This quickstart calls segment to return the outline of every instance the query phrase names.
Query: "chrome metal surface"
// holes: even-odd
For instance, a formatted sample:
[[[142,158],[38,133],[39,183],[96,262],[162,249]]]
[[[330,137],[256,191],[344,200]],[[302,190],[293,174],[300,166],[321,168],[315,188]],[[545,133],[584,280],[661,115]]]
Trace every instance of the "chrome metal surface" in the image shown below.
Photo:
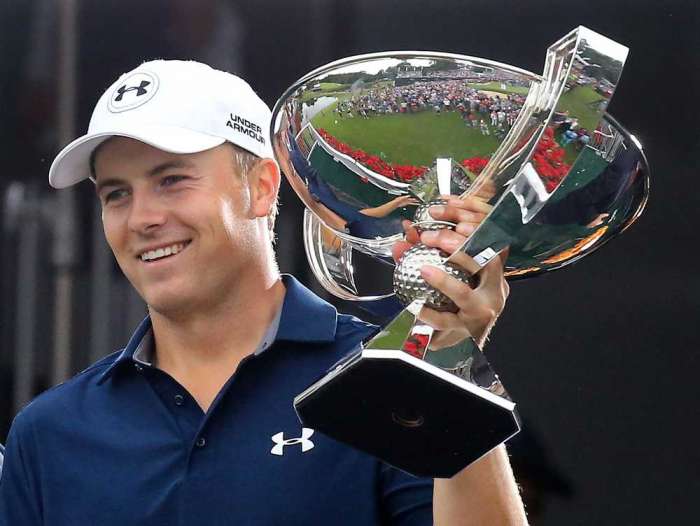
[[[548,47],[542,76],[483,58],[432,52],[386,52],[347,58],[316,69],[292,85],[278,101],[273,111],[272,141],[278,161],[292,187],[306,205],[304,240],[313,272],[326,289],[342,299],[369,301],[395,296],[407,306],[363,348],[387,359],[380,365],[357,359],[343,379],[334,371],[308,389],[304,414],[318,416],[317,426],[339,439],[411,466],[411,460],[380,447],[352,429],[341,429],[325,419],[334,411],[328,400],[361,419],[363,415],[336,385],[355,385],[357,372],[382,370],[422,385],[414,370],[391,360],[395,352],[464,380],[479,393],[513,403],[473,338],[450,341],[419,318],[423,307],[451,311],[455,304],[423,281],[419,270],[424,263],[439,266],[466,281],[506,248],[505,274],[511,279],[526,278],[563,267],[588,255],[629,226],[643,211],[649,192],[649,169],[639,142],[606,113],[627,56],[627,48],[581,26]],[[391,253],[404,238],[407,221],[420,232],[455,227],[430,216],[429,208],[449,197],[481,200],[490,211],[460,248],[477,264],[468,272],[452,261],[458,258],[418,244],[407,250],[396,265]],[[367,423],[384,426],[388,437],[397,425],[407,432],[432,420],[447,425],[440,407],[402,407],[400,394],[367,416]],[[369,259],[384,267],[395,267],[392,278],[377,285],[378,272],[362,270],[360,262]],[[518,430],[513,408],[500,422],[503,437]]]
[[[418,209],[407,203],[410,198],[424,204],[443,194],[475,196],[495,206],[463,249],[482,264],[509,245],[507,276],[519,279],[562,267],[590,253],[628,226],[642,212],[648,191],[648,167],[640,146],[605,110],[617,84],[626,55],[624,47],[585,28],[578,28],[552,45],[547,52],[543,76],[500,63],[467,56],[429,52],[389,52],[347,58],[317,69],[296,82],[279,100],[273,112],[273,142],[278,159],[290,184],[318,220],[305,223],[306,245],[316,247],[317,261],[344,253],[342,277],[318,264],[311,264],[315,274],[329,291],[346,299],[365,300],[382,298],[392,293],[388,285],[374,294],[358,294],[364,275],[349,276],[356,251],[390,260],[392,246],[403,237],[402,219],[416,221]]]

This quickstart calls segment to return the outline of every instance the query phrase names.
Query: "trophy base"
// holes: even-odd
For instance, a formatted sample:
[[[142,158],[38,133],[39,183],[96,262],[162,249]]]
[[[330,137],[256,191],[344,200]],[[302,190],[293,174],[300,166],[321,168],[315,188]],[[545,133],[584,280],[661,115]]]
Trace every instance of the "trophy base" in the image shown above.
[[[412,475],[439,478],[449,478],[518,432],[520,428],[514,403],[475,385],[464,379],[401,351],[365,349],[347,357],[319,380],[294,399],[294,406],[303,425],[372,455]]]

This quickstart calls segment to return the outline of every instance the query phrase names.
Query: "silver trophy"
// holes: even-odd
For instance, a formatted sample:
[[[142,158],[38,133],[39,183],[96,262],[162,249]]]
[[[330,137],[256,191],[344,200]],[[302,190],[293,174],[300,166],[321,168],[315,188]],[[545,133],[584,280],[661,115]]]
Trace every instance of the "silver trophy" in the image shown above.
[[[290,86],[273,109],[272,139],[278,161],[290,184],[305,204],[304,243],[312,270],[325,289],[339,298],[386,306],[397,298],[405,308],[374,337],[295,398],[294,405],[303,424],[378,457],[407,472],[420,476],[449,477],[520,431],[514,404],[476,343],[470,338],[448,346],[435,344],[434,330],[416,317],[423,306],[447,310],[454,307],[450,300],[423,282],[418,269],[431,263],[466,281],[478,279],[478,270],[507,248],[506,275],[510,279],[524,279],[563,267],[591,253],[627,228],[641,214],[649,194],[648,165],[638,141],[605,112],[627,57],[627,48],[581,26],[548,47],[542,75],[488,60],[438,52],[389,52],[350,57],[316,69]],[[446,253],[419,244],[407,251],[397,265],[391,256],[393,244],[403,239],[406,219],[419,230],[449,228],[455,225],[434,220],[427,210],[448,195],[479,198],[492,208],[460,250],[475,260],[474,268],[466,269],[453,264]]]

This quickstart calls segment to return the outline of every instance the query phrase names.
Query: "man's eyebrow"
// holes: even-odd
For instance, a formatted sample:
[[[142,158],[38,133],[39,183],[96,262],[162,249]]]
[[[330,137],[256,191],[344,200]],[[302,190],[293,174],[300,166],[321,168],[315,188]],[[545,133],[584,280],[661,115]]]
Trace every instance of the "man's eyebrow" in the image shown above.
[[[149,177],[154,177],[170,169],[190,168],[194,167],[194,164],[180,159],[168,161],[159,164],[148,170],[147,175]],[[100,181],[98,179],[95,184],[95,190],[98,196],[104,187],[117,186],[124,184],[124,180],[117,178],[111,178]]]
[[[195,167],[193,163],[186,161],[182,159],[174,159],[176,160],[167,161],[155,166],[148,171],[148,176],[154,176],[159,174],[170,169],[177,168],[190,168]]]

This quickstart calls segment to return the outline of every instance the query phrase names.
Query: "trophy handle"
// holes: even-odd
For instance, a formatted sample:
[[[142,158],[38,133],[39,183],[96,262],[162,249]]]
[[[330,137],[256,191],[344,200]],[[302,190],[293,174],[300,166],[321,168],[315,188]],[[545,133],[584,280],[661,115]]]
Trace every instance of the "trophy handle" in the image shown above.
[[[517,238],[517,230],[532,220],[542,209],[566,177],[582,168],[576,164],[582,152],[570,163],[570,167],[554,187],[547,188],[545,178],[531,161],[537,145],[542,138],[547,128],[552,126],[555,114],[577,116],[580,109],[580,101],[565,96],[570,83],[576,78],[571,72],[590,66],[591,61],[596,60],[604,64],[585,71],[599,83],[605,82],[608,88],[603,100],[588,112],[589,128],[594,129],[604,118],[606,109],[619,81],[629,49],[587,28],[580,26],[550,46],[547,52],[542,82],[535,84],[528,94],[522,110],[501,146],[472,185],[462,196],[479,195],[487,185],[500,190],[490,201],[496,210],[504,199],[515,198],[521,210],[521,220],[516,224],[508,224],[491,215],[486,218],[460,249],[475,259],[483,267],[499,252]]]
[[[353,248],[352,244],[336,235],[333,230],[325,226],[317,216],[306,207],[304,211],[303,232],[304,244],[308,260],[313,273],[321,285],[330,293],[342,299],[353,301],[372,301],[390,297],[394,295],[393,291],[385,294],[363,296],[358,293],[353,268]]]

